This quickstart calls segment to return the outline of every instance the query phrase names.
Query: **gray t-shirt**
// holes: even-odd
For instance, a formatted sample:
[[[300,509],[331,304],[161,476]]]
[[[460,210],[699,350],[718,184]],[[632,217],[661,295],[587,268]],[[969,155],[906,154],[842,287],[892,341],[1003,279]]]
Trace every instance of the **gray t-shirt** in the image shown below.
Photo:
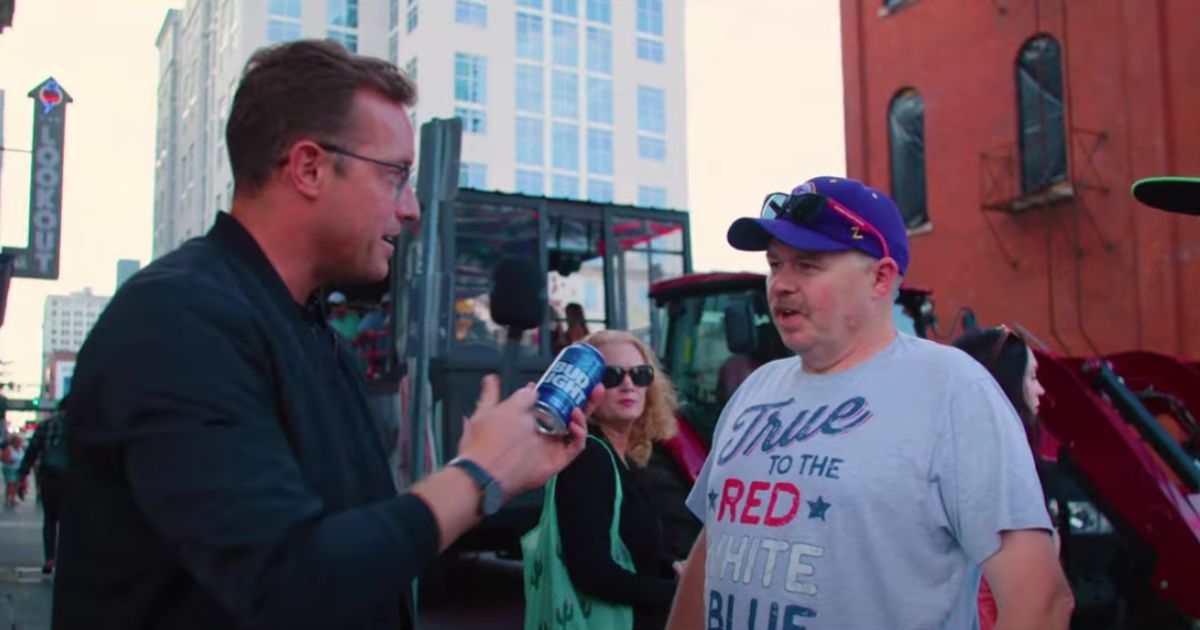
[[[704,604],[708,629],[769,630],[963,630],[977,627],[977,598],[981,563],[1000,548],[1000,531],[1051,528],[1029,447],[1015,411],[991,376],[977,362],[957,349],[902,334],[882,352],[850,370],[826,375],[804,374],[798,358],[782,359],[761,367],[744,382],[725,408],[715,430],[712,450],[687,503],[704,523],[708,547]]]

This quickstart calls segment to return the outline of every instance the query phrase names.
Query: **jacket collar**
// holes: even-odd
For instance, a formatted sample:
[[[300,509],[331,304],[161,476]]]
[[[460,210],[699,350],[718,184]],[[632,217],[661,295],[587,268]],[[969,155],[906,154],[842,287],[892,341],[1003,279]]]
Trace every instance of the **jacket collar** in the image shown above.
[[[308,296],[304,304],[297,303],[279,274],[251,233],[233,216],[225,212],[218,212],[215,222],[205,237],[210,242],[230,253],[260,280],[269,293],[271,300],[282,306],[286,304],[289,312],[295,312],[307,320],[323,321],[320,311],[320,306],[315,294]]]

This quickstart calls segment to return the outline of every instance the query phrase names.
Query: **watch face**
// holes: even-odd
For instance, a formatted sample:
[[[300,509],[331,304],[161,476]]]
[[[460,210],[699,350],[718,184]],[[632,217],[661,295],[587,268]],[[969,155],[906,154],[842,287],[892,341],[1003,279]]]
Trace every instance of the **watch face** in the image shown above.
[[[502,505],[502,493],[499,485],[493,482],[488,484],[484,489],[482,506],[484,515],[490,515],[496,513]]]

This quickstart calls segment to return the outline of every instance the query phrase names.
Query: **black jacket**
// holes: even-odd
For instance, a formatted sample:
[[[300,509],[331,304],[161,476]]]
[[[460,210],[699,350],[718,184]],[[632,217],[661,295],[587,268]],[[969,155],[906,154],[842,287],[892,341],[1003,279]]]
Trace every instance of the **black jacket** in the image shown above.
[[[18,476],[25,477],[36,465],[36,471],[39,476],[47,473],[52,474],[60,474],[66,469],[64,421],[60,413],[40,422],[29,442],[19,467]]]
[[[297,304],[252,237],[231,216],[221,214],[209,234],[154,262],[122,287],[101,316],[79,354],[67,410],[70,457],[53,603],[55,628],[394,628],[407,626],[405,599],[413,578],[434,559],[438,546],[436,523],[426,505],[411,494],[397,497],[353,359],[314,310]]]

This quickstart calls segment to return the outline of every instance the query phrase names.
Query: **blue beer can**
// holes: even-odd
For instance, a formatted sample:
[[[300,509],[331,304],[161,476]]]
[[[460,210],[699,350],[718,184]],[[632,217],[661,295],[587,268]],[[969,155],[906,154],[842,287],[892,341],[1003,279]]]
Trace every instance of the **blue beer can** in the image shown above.
[[[595,386],[601,382],[606,365],[602,355],[595,347],[584,343],[575,343],[562,350],[536,385],[538,399],[535,404],[534,413],[540,431],[553,435],[561,435],[567,433],[572,411],[577,408],[583,408],[587,403]]]

